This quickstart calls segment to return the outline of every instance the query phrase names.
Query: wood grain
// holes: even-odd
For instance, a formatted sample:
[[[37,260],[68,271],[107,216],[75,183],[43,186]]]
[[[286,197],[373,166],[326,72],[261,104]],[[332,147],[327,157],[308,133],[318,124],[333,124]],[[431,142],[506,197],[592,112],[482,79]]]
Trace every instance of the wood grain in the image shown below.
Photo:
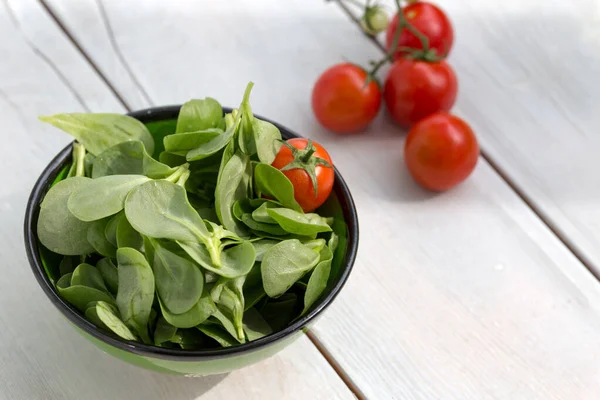
[[[123,111],[122,106],[38,4],[32,1],[0,2],[0,51],[4,58],[0,65],[0,107],[2,154],[0,166],[4,174],[0,191],[0,248],[2,271],[0,282],[0,338],[0,399],[34,400],[155,399],[274,399],[350,399],[355,398],[335,372],[305,336],[277,355],[261,363],[230,374],[204,378],[185,378],[156,374],[126,364],[98,350],[76,332],[50,303],[40,289],[30,271],[23,244],[22,227],[27,198],[35,180],[43,168],[58,151],[71,140],[68,136],[37,121],[37,115],[68,111]]]
[[[596,399],[600,394],[600,313],[600,288],[597,281],[483,159],[474,174],[461,188],[437,196],[423,191],[413,183],[402,165],[403,134],[382,116],[366,134],[340,138],[323,131],[313,120],[309,101],[312,84],[322,70],[345,57],[364,64],[381,53],[357,31],[337,6],[317,1],[254,1],[251,8],[247,2],[167,2],[157,1],[104,2],[105,11],[120,52],[153,104],[179,103],[193,97],[214,96],[227,105],[237,105],[246,82],[253,79],[257,84],[252,96],[253,109],[325,144],[350,185],[358,207],[362,231],[359,257],[351,279],[336,302],[314,328],[315,335],[369,399],[452,399],[461,400],[502,399]],[[100,67],[108,71],[119,57],[95,50],[98,28],[81,29],[77,22],[81,18],[100,24],[101,16],[95,3],[87,2],[73,13],[66,0],[50,0],[50,6]],[[108,77],[124,95],[128,85],[119,86],[119,78]]]

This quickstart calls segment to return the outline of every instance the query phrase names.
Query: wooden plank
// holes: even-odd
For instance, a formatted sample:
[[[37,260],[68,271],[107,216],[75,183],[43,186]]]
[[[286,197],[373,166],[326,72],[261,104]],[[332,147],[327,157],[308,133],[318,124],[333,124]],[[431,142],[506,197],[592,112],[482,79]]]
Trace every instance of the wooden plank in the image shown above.
[[[358,32],[336,6],[317,1],[254,1],[251,8],[246,2],[167,2],[157,1],[105,3],[106,14],[124,58],[154,104],[178,103],[193,97],[214,96],[227,105],[237,105],[245,83],[251,79],[257,83],[252,99],[255,112],[272,118],[326,145],[348,182],[359,209],[362,235],[358,261],[349,282],[336,302],[314,328],[316,337],[369,399],[596,399],[600,394],[600,368],[596,361],[600,355],[600,290],[596,280],[587,271],[483,159],[469,181],[455,191],[433,196],[415,185],[402,165],[403,136],[385,117],[378,120],[365,135],[341,137],[328,134],[314,122],[309,103],[312,83],[323,69],[345,57],[363,64],[381,53]],[[100,66],[114,61],[93,49],[95,29],[83,30],[70,22],[80,18],[96,21],[102,18],[94,4],[79,9],[85,16],[72,14],[65,0],[51,0],[50,6]]]
[[[600,276],[600,213],[595,206],[600,198],[600,159],[596,156],[600,149],[600,141],[595,133],[600,127],[600,115],[594,109],[600,98],[600,94],[592,84],[600,67],[598,52],[600,32],[597,22],[600,14],[598,3],[593,0],[583,0],[572,2],[535,0],[523,2],[518,0],[500,1],[463,0],[459,1],[439,0],[440,4],[451,18],[455,29],[455,43],[449,59],[459,76],[459,95],[455,111],[467,118],[478,133],[485,152],[539,213],[596,275]],[[356,7],[348,6],[355,16],[361,14]],[[395,9],[391,0],[382,2]],[[384,44],[384,34],[378,38]]]
[[[7,399],[191,399],[199,397],[206,399],[258,398],[265,399],[350,399],[355,398],[331,367],[307,338],[303,337],[276,356],[258,364],[227,375],[193,379],[156,374],[126,364],[101,352],[80,336],[54,308],[39,288],[29,269],[23,246],[22,226],[25,207],[31,187],[44,166],[69,140],[68,136],[38,122],[37,115],[66,111],[123,111],[122,106],[36,1],[19,1],[0,3],[0,53],[4,56],[0,68],[0,109],[2,149],[0,168],[4,173],[0,195],[0,251],[3,269],[0,281],[0,324],[2,328],[0,347],[0,399]]]

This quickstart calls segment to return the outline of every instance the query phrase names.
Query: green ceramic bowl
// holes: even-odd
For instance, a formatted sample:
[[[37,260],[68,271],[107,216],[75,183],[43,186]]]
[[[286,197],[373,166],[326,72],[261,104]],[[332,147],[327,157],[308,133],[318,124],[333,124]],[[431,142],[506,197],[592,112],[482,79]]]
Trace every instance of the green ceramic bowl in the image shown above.
[[[354,263],[358,245],[358,222],[355,206],[347,186],[339,172],[335,171],[334,191],[324,206],[318,212],[325,216],[343,217],[345,223],[333,228],[340,236],[340,244],[334,256],[330,281],[327,290],[307,314],[280,331],[248,343],[226,348],[195,350],[168,349],[124,340],[97,328],[85,319],[83,315],[59,296],[54,284],[58,277],[58,267],[61,257],[44,248],[38,241],[36,228],[41,201],[52,184],[64,179],[71,162],[72,143],[61,151],[44,170],[32,190],[26,210],[24,232],[27,255],[34,274],[43,291],[73,327],[100,349],[122,360],[150,370],[167,373],[194,376],[208,375],[228,372],[262,360],[278,352],[299,337],[333,301],[342,288],[348,277]],[[156,154],[163,150],[162,140],[165,135],[174,132],[180,106],[167,106],[133,112],[129,115],[145,123],[155,138]],[[274,122],[270,121],[279,128],[284,138],[298,137],[293,132]]]

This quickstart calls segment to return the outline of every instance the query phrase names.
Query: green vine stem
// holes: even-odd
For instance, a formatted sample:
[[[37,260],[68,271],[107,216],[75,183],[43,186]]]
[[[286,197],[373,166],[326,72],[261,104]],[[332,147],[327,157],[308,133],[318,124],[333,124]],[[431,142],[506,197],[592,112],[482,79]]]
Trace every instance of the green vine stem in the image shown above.
[[[375,62],[372,62],[372,68],[369,72],[369,81],[375,79],[375,77],[380,68],[388,62],[392,62],[396,53],[400,51],[409,57],[414,59],[418,59],[431,62],[437,62],[445,58],[445,56],[439,57],[430,47],[429,38],[417,29],[416,27],[409,23],[405,16],[399,0],[395,0],[397,10],[398,24],[389,50],[383,58]],[[417,37],[421,43],[423,49],[418,49],[402,46],[398,46],[401,33],[405,28]]]

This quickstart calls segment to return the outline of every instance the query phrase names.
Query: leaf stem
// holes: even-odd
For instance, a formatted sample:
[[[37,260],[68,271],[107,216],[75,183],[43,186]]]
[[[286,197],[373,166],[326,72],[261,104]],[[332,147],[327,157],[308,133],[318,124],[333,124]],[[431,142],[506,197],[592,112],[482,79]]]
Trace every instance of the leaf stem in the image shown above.
[[[172,183],[176,183],[185,171],[187,171],[189,167],[188,163],[181,165],[174,173],[163,179],[167,181],[168,181]]]
[[[188,168],[185,170],[184,170],[178,179],[177,178],[176,184],[185,188],[185,184],[191,173]]]
[[[73,146],[73,162],[75,165],[75,176],[81,177],[85,175],[85,164],[84,160],[86,152],[85,148],[81,143],[75,142]]]

